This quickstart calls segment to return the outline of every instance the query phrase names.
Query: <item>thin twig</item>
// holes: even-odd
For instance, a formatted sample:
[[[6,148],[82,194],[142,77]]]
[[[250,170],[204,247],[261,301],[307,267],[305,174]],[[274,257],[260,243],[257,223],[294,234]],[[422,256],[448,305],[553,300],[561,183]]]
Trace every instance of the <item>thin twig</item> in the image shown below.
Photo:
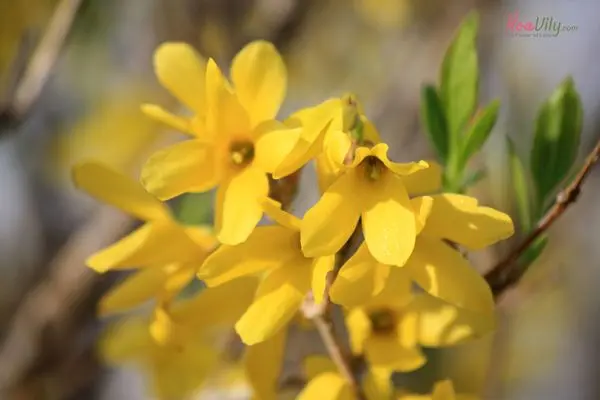
[[[39,96],[48,78],[71,27],[82,0],[62,0],[56,8],[45,32],[34,52],[15,88],[14,93],[0,111],[0,115],[19,121],[29,110]]]
[[[556,221],[578,198],[583,184],[591,171],[592,167],[597,163],[600,158],[600,140],[587,158],[584,164],[572,183],[559,193],[554,204],[550,209],[538,223],[534,230],[505,258],[493,267],[485,276],[485,278],[491,287],[495,297],[497,298],[509,288],[516,284],[525,272],[524,268],[518,268],[518,260],[533,243],[553,225]]]

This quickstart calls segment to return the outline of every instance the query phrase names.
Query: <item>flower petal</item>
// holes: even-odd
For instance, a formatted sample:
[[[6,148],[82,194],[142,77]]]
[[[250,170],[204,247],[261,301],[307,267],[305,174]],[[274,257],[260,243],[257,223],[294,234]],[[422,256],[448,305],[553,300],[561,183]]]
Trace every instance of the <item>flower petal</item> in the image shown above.
[[[416,346],[406,347],[400,342],[400,338],[393,335],[371,335],[366,340],[364,344],[365,354],[368,361],[376,368],[383,368],[401,372],[407,372],[416,370],[425,364],[426,359],[421,350]]]
[[[321,355],[310,355],[305,357],[303,361],[303,371],[305,376],[310,380],[325,372],[337,372],[337,368],[335,364],[329,357]]]
[[[385,400],[393,398],[394,388],[391,379],[393,371],[385,368],[369,368],[363,382],[365,394],[368,400]]]
[[[300,231],[301,221],[295,216],[281,209],[281,204],[278,202],[270,198],[266,198],[262,203],[263,209],[266,215],[271,219],[276,222],[280,225],[291,230],[299,232]]]
[[[269,189],[268,179],[264,172],[252,167],[246,167],[220,186],[217,191],[215,215],[215,225],[216,235],[221,244],[234,245],[244,242],[254,229],[262,217],[263,213],[262,203],[268,195]]]
[[[204,59],[189,45],[185,43],[181,43],[169,42],[159,46],[154,55],[154,65],[156,74],[162,85],[166,88],[184,104],[198,114],[204,114],[206,105],[205,98],[205,78],[206,64]]]
[[[489,287],[483,278],[462,256],[459,252],[440,240],[426,237],[421,235],[418,239],[412,256],[406,265],[411,275],[418,285],[431,295],[442,299],[464,309],[481,314],[488,317],[493,314],[494,306],[493,296]]]
[[[297,142],[301,132],[301,128],[290,128],[275,120],[260,124],[256,129],[254,134],[257,138],[255,142],[255,163],[264,171],[268,173],[273,173],[292,151]]]
[[[303,259],[298,259],[289,262],[268,274],[260,284],[254,302],[236,324],[235,329],[245,344],[252,345],[263,341],[271,337],[275,334],[292,319],[298,310],[305,296],[310,289],[311,277],[310,265]]]
[[[415,198],[411,199],[411,203],[413,208],[415,212],[416,220],[416,232],[418,236],[421,233],[425,226],[427,220],[431,212],[433,205],[433,198],[429,196],[422,196]]]
[[[141,318],[130,318],[125,320],[111,324],[101,337],[99,341],[99,352],[104,362],[110,365],[118,365],[129,362],[136,361],[142,357],[154,344],[149,334],[147,321]]]
[[[365,243],[363,243],[350,259],[342,266],[330,290],[330,295],[333,302],[348,307],[354,307],[364,305],[383,289],[390,271],[390,267],[377,262],[370,253]]]
[[[407,193],[400,179],[396,175],[385,174],[380,181],[377,181],[369,193],[370,203],[362,214],[362,221],[365,240],[373,257],[381,263],[390,265],[401,266],[405,264],[413,250],[417,231],[415,213]]]
[[[409,175],[401,176],[402,180],[408,192],[412,196],[417,195],[434,193],[441,190],[442,182],[442,167],[437,163],[433,161],[427,161],[429,167]]]
[[[151,118],[164,124],[169,126],[174,129],[187,134],[191,135],[195,135],[193,130],[192,125],[188,119],[172,114],[165,110],[161,107],[153,104],[143,104],[141,107],[142,112]]]
[[[217,185],[221,177],[221,172],[218,168],[214,147],[205,144],[197,140],[187,140],[168,147],[153,154],[147,161],[142,170],[141,181],[145,188],[162,200],[168,200],[184,193],[208,191]]]
[[[355,170],[351,169],[337,179],[314,206],[306,212],[302,221],[301,236],[302,249],[305,256],[310,257],[335,254],[344,244],[352,234],[357,225],[360,214],[361,207],[368,195],[362,183]]]
[[[364,343],[372,334],[371,322],[364,308],[353,308],[348,313],[345,320],[348,331],[350,347],[354,355],[361,355],[364,351]]]
[[[258,283],[258,279],[254,277],[243,277],[213,288],[203,290],[192,298],[180,301],[174,304],[171,309],[171,314],[175,320],[181,321],[185,321],[185,325],[192,330],[199,330],[209,326],[212,327],[220,325],[226,326],[230,326],[235,323],[246,310],[253,299]]]
[[[231,77],[240,101],[247,111],[251,118],[253,127],[262,121],[275,118],[284,99],[287,85],[287,72],[283,60],[275,47],[266,41],[258,40],[246,45],[235,57],[232,63]]]
[[[207,128],[215,140],[225,140],[237,135],[245,135],[250,136],[252,129],[248,115],[245,109],[244,109],[219,68],[213,59],[209,59],[207,66],[206,80],[208,109],[207,120]]]
[[[455,400],[455,393],[452,382],[449,380],[444,380],[436,383],[434,386],[432,394],[432,400]]]
[[[198,276],[210,287],[217,286],[242,276],[252,275],[278,267],[297,255],[298,251],[291,246],[297,235],[294,231],[278,226],[258,226],[250,235],[246,241],[236,246],[222,245],[206,259],[199,271]]]
[[[336,372],[324,372],[311,380],[301,392],[296,399],[299,400],[351,400],[354,398],[349,385],[346,382],[343,377]]]
[[[423,231],[424,235],[447,239],[475,250],[483,248],[511,236],[514,232],[514,226],[510,217],[506,214],[491,208],[479,206],[476,198],[455,194],[442,194],[433,196],[433,208]]]
[[[92,255],[86,260],[86,264],[99,273],[103,273],[111,269],[124,269],[148,266],[155,266],[178,262],[194,261],[204,258],[205,250],[198,246],[185,232],[180,226],[173,223],[156,222],[145,224],[127,236],[108,247]]]
[[[253,390],[254,398],[262,400],[277,400],[279,391],[278,380],[282,370],[287,334],[286,330],[282,329],[271,338],[260,343],[247,347],[244,357],[244,363],[246,376]]]
[[[388,149],[388,145],[384,143],[377,143],[371,150],[371,154],[372,154],[384,163],[385,166],[397,175],[403,176],[407,176],[429,168],[429,164],[424,161],[415,162],[411,163],[397,163],[390,161],[387,155]]]
[[[155,198],[145,190],[139,183],[101,163],[95,162],[84,162],[73,167],[73,178],[75,185],[101,201],[109,204],[143,220],[151,220],[170,219],[170,215],[168,207]]]
[[[313,268],[312,275],[312,285],[311,285],[315,303],[320,304],[323,300],[325,292],[326,287],[327,275],[333,270],[335,262],[335,255],[331,255],[329,256],[317,257],[313,260],[312,267]]]

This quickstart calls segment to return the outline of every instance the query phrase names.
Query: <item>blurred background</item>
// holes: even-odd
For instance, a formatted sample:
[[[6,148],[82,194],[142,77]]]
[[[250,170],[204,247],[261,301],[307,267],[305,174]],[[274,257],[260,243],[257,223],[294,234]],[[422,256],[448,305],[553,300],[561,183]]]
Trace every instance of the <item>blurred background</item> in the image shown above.
[[[471,192],[485,203],[511,213],[514,209],[506,159],[505,136],[513,138],[521,155],[528,155],[537,107],[567,75],[572,75],[583,100],[585,119],[581,154],[582,158],[599,138],[600,77],[597,66],[600,61],[600,3],[593,0],[37,0],[20,1],[0,0],[0,399],[91,399],[110,400],[149,399],[143,378],[135,368],[115,369],[102,365],[94,346],[107,321],[96,318],[96,304],[101,295],[124,276],[117,274],[97,275],[83,266],[85,257],[125,234],[135,222],[73,190],[69,169],[75,162],[93,157],[134,175],[149,153],[179,137],[140,114],[139,103],[153,102],[177,111],[178,104],[158,84],[152,70],[152,53],[159,43],[169,40],[187,41],[226,69],[234,54],[249,41],[260,37],[272,41],[284,56],[289,74],[288,95],[280,116],[348,91],[355,92],[389,144],[393,160],[402,161],[433,157],[418,117],[420,88],[424,82],[436,82],[442,57],[457,26],[469,10],[478,9],[481,16],[479,43],[482,104],[501,98],[501,116],[493,135],[473,167],[485,166],[489,174]],[[418,391],[437,378],[453,377],[460,391],[484,393],[485,399],[600,399],[600,316],[599,173],[592,174],[579,201],[552,229],[550,246],[521,283],[500,305],[498,331],[489,337],[448,351],[433,353],[431,367],[399,378]],[[504,32],[508,13],[516,11],[525,17],[550,16],[579,28],[554,38],[511,37]],[[233,367],[209,383],[195,399],[246,399],[249,393]],[[318,197],[315,176],[305,172],[296,208],[301,215]],[[509,243],[474,257],[483,272],[510,247]],[[290,366],[306,343],[288,343]],[[198,200],[190,218],[205,218],[206,202]]]

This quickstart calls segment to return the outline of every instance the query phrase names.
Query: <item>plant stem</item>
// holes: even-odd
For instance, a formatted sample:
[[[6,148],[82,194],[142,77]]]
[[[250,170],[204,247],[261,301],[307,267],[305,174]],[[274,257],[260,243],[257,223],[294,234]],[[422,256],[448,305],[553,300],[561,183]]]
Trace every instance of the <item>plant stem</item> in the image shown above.
[[[591,171],[592,167],[597,163],[600,158],[600,140],[586,159],[584,164],[575,177],[571,184],[559,193],[553,205],[545,215],[541,219],[531,233],[513,250],[502,260],[491,269],[485,276],[485,278],[489,284],[495,297],[498,298],[509,288],[513,286],[518,282],[525,272],[525,268],[518,268],[518,262],[520,257],[535,241],[553,225],[556,221],[578,198],[583,184]]]

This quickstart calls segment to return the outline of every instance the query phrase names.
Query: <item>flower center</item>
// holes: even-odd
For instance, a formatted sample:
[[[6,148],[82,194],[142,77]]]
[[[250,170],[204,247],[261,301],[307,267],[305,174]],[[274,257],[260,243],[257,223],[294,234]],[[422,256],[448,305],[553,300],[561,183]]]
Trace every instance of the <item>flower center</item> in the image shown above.
[[[392,310],[386,309],[380,309],[369,313],[369,318],[371,323],[372,329],[375,334],[388,334],[394,332],[396,323],[396,319],[394,314]]]
[[[245,166],[249,164],[253,161],[255,153],[254,146],[252,142],[248,141],[241,141],[237,142],[233,142],[229,148],[229,153],[231,161],[235,166]]]
[[[382,161],[378,158],[374,156],[370,155],[365,158],[361,163],[364,168],[365,177],[371,181],[375,181],[380,179],[382,175],[386,168]]]

